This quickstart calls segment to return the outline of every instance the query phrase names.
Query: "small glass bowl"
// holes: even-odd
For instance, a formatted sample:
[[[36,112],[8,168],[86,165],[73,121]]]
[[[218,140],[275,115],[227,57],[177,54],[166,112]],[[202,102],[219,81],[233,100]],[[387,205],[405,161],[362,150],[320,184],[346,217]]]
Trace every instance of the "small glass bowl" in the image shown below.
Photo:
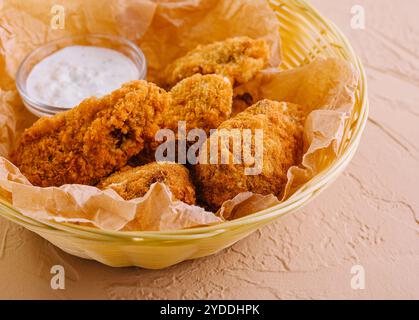
[[[146,79],[147,63],[145,57],[141,49],[132,42],[119,36],[112,35],[90,34],[88,35],[68,37],[59,39],[49,42],[33,51],[23,60],[18,69],[16,76],[16,83],[17,89],[27,109],[37,116],[51,116],[63,111],[69,110],[69,109],[46,104],[29,95],[26,88],[26,81],[33,67],[48,56],[65,47],[75,45],[103,47],[115,50],[123,54],[131,60],[138,69],[139,79]]]

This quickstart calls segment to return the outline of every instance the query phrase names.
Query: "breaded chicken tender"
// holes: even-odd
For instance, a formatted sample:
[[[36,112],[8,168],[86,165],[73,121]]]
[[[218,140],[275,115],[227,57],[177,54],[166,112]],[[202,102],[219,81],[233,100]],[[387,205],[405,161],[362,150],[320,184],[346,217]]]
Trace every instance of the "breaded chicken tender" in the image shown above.
[[[180,200],[191,205],[195,204],[195,189],[190,178],[188,169],[180,164],[166,162],[162,163],[153,162],[143,166],[132,168],[122,170],[102,180],[96,187],[103,189],[110,188],[116,191],[123,199],[128,200],[144,196],[150,188],[153,183],[160,182],[166,184],[170,189],[175,199]]]
[[[77,107],[49,118],[45,117],[40,119],[31,127],[25,131],[16,149],[11,156],[12,160],[32,184],[44,187],[75,183],[82,184],[94,185],[102,178],[123,167],[132,156],[138,154],[143,148],[146,141],[152,139],[159,128],[157,123],[161,118],[161,114],[168,106],[170,99],[168,93],[151,83],[144,81],[133,81],[124,85],[119,89],[99,99],[94,97],[85,100]]]
[[[171,98],[170,106],[163,116],[163,127],[170,129],[176,132],[178,128],[178,121],[185,121],[187,129],[199,128],[204,130],[208,135],[211,129],[215,129],[224,121],[230,117],[232,108],[232,86],[228,79],[219,75],[204,75],[196,74],[179,82],[170,92]]]
[[[163,83],[168,87],[172,87],[181,80],[195,74],[219,74],[228,78],[234,86],[248,82],[260,70],[264,68],[268,65],[269,53],[269,47],[265,40],[255,40],[248,37],[236,37],[206,45],[200,45],[195,49],[191,51],[184,56],[176,60],[165,69]]]
[[[218,132],[205,142],[204,147],[209,150],[211,142],[215,139],[221,141],[220,137],[223,129],[228,131],[234,129],[251,129],[254,136],[247,146],[255,156],[255,129],[263,129],[263,139],[261,143],[263,147],[259,173],[255,175],[246,175],[245,169],[253,167],[255,163],[242,161],[235,165],[232,160],[235,156],[232,143],[223,144],[219,142],[218,149],[218,164],[212,164],[205,153],[201,153],[199,164],[193,168],[194,178],[198,188],[200,197],[210,209],[217,210],[224,201],[231,199],[240,193],[248,191],[264,195],[272,194],[281,197],[287,181],[287,172],[290,167],[301,162],[303,151],[303,115],[302,108],[298,105],[267,100],[262,100],[220,125]],[[222,164],[220,158],[222,153],[227,153],[228,164]],[[244,137],[241,141],[242,146],[241,154],[245,149]]]

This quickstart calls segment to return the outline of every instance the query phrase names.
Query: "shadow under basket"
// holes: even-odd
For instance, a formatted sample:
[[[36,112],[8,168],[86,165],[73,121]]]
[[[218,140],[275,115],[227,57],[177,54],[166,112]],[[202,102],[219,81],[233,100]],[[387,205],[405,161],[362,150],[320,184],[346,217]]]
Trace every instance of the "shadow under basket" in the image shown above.
[[[336,178],[346,167],[355,153],[368,117],[368,106],[366,76],[362,65],[348,41],[331,21],[321,16],[310,4],[303,0],[289,0],[275,1],[271,0],[271,4],[281,22],[281,34],[283,50],[283,69],[289,69],[303,65],[315,59],[318,55],[342,58],[352,63],[361,75],[356,94],[356,103],[352,114],[346,125],[344,139],[340,147],[338,158],[325,170],[308,182],[292,196],[281,204],[239,219],[212,226],[172,231],[123,232],[105,231],[89,227],[45,221],[39,221],[26,217],[13,208],[10,202],[0,196],[0,215],[38,234],[66,252],[84,258],[96,260],[104,264],[117,267],[128,266],[137,266],[152,269],[164,268],[185,260],[211,255],[233,244],[271,221],[303,207],[336,179]]]

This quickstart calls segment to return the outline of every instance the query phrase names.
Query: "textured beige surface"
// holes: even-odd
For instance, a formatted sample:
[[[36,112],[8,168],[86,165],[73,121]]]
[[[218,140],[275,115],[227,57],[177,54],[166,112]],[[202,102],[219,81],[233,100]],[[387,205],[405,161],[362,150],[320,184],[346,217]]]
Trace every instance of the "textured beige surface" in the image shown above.
[[[419,2],[415,0],[339,0],[312,0],[319,9],[337,23],[347,35],[366,65],[370,88],[371,115],[358,153],[345,173],[326,191],[301,211],[273,223],[226,250],[214,256],[180,264],[165,270],[155,271],[132,268],[114,269],[67,255],[37,236],[0,218],[0,298],[172,298],[243,298],[247,299],[306,298],[419,298],[419,141],[419,21],[417,17]],[[50,267],[56,264],[62,264],[66,271],[66,290],[53,291],[50,287]],[[355,4],[362,4],[366,10],[366,30],[354,30],[350,29],[351,7]],[[359,263],[365,268],[366,290],[352,290],[350,268]]]

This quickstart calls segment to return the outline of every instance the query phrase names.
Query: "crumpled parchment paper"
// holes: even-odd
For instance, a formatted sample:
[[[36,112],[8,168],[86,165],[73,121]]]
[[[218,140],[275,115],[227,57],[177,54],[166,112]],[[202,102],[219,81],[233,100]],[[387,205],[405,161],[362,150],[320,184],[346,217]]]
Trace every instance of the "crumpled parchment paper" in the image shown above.
[[[345,124],[350,115],[355,102],[355,92],[358,82],[359,75],[351,64],[339,59],[319,57],[306,66],[282,72],[275,69],[265,70],[259,73],[254,79],[240,87],[235,89],[235,95],[241,95],[248,92],[256,102],[262,98],[290,102],[303,106],[307,116],[304,133],[305,152],[301,166],[289,168],[288,179],[283,199],[287,198],[301,186],[332,163],[338,154],[338,149],[343,137]]]
[[[142,0],[60,1],[66,12],[65,28],[61,30],[50,29],[51,9],[55,1],[9,1],[0,3],[0,196],[10,202],[22,213],[33,218],[94,225],[99,228],[113,230],[172,230],[212,224],[244,216],[280,203],[276,197],[244,193],[225,203],[217,214],[174,200],[170,191],[164,184],[155,183],[144,197],[125,202],[114,190],[101,190],[87,185],[66,185],[59,187],[42,188],[33,186],[7,158],[8,154],[25,128],[37,119],[25,109],[15,89],[14,76],[21,61],[30,51],[48,41],[68,35],[88,33],[106,33],[123,35],[139,44],[146,54],[149,64],[149,80],[158,81],[158,74],[167,64],[199,44],[241,35],[266,39],[272,46],[271,63],[275,67],[280,61],[279,25],[275,15],[264,0],[239,0],[235,1],[213,0],[171,0],[150,1]],[[302,166],[290,169],[286,197],[336,158],[337,148],[342,137],[343,127],[353,105],[357,76],[351,65],[341,61],[319,59],[312,64],[302,68],[285,72],[274,70],[263,71],[253,80],[238,90],[251,93],[255,100],[266,98],[297,103],[306,107],[308,116],[305,129],[305,141],[307,149]],[[326,152],[329,162],[323,160]]]
[[[164,67],[200,44],[206,44],[237,36],[248,36],[255,39],[263,38],[270,44],[271,50],[270,62],[272,66],[278,66],[281,60],[280,35],[279,37],[280,25],[278,19],[266,0],[208,0],[164,1],[160,0],[150,27],[139,44],[144,52],[149,62],[148,79],[159,84],[159,75]]]

